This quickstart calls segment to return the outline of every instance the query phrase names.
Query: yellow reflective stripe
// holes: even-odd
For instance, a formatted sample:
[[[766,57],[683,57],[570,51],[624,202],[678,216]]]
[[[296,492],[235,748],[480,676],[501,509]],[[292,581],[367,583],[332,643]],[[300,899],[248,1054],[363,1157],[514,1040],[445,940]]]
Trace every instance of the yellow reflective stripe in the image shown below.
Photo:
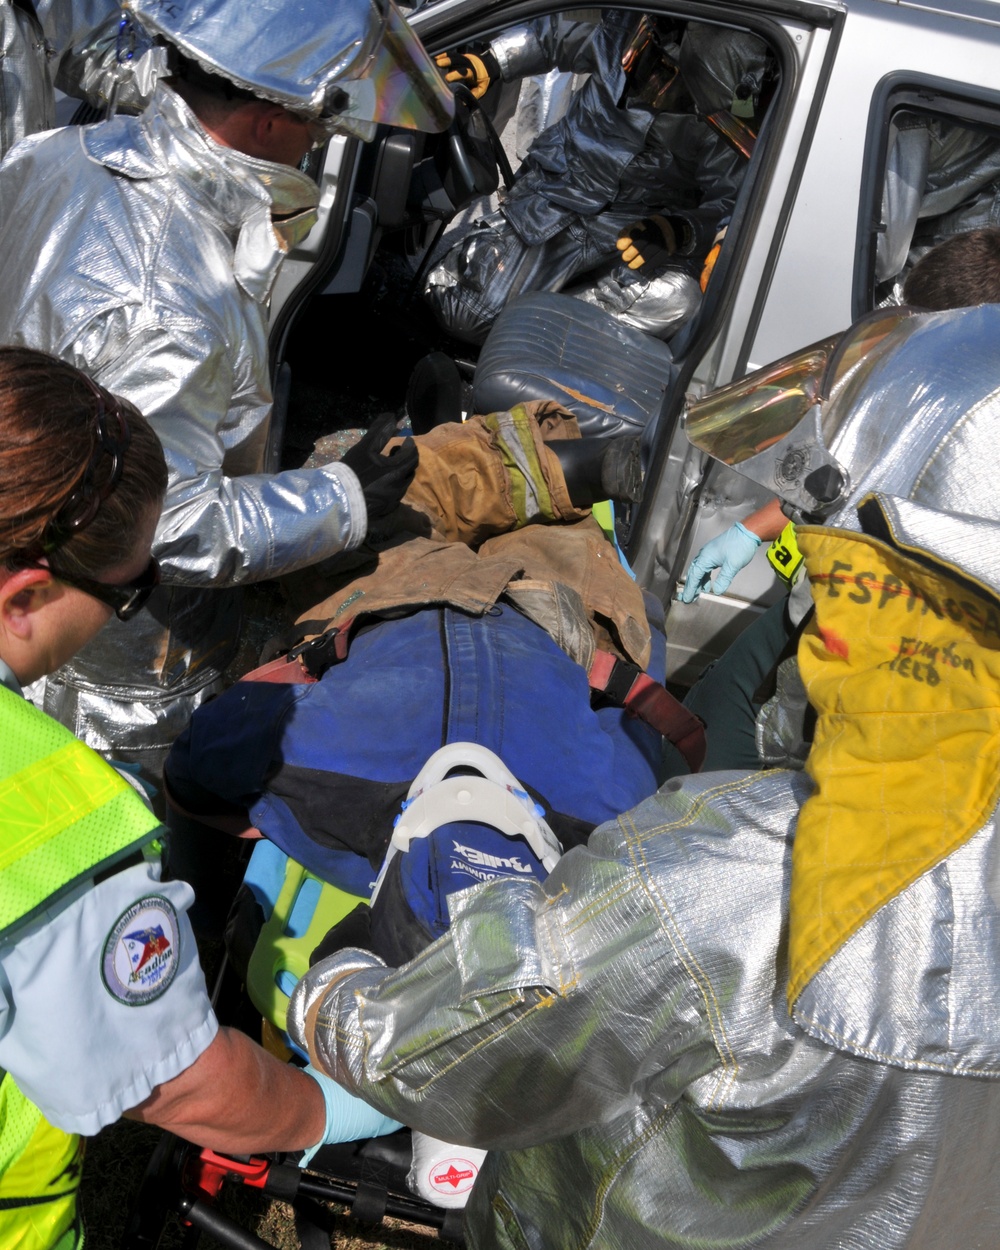
[[[12,1163],[21,1155],[36,1129],[42,1117],[41,1111],[27,1099],[10,1075],[6,1073],[0,1085],[0,1197],[5,1195],[4,1179]]]
[[[120,853],[147,841],[158,822],[129,784],[104,761],[59,724],[10,691],[0,687],[0,881],[0,932],[32,915],[80,877]]]
[[[496,445],[509,479],[512,505],[515,513],[518,528],[540,518],[549,521],[556,519],[556,513],[544,474],[533,434],[538,425],[528,414],[523,405],[517,405],[508,412],[489,414],[485,419],[486,427],[497,434]]]
[[[0,782],[0,826],[3,830],[3,840],[0,846],[0,873],[112,798],[127,785],[111,768],[97,760],[93,752],[81,742],[74,739],[55,752],[29,765]]]
[[[115,795],[98,809],[88,813],[64,828],[31,854],[10,865],[3,874],[3,888],[0,892],[0,932],[54,898],[61,889],[87,874],[120,851],[147,843],[151,832],[159,826],[156,819],[130,788]]]
[[[613,505],[610,501],[598,501],[592,507],[592,514],[606,536],[613,545],[617,546]]]

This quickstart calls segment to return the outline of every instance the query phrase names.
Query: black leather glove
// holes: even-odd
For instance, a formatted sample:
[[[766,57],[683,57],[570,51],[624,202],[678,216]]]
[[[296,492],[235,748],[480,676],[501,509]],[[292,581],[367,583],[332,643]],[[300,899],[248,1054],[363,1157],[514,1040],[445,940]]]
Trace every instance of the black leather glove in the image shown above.
[[[674,230],[670,222],[662,216],[654,216],[634,223],[617,239],[617,248],[622,254],[621,259],[632,271],[641,268],[651,272],[664,263],[676,250],[677,244]]]
[[[444,72],[445,81],[451,84],[460,84],[468,88],[476,99],[481,99],[493,81],[500,76],[499,64],[491,51],[485,50],[479,53],[440,53],[435,58],[436,65]]]
[[[386,413],[377,417],[365,434],[342,458],[342,462],[354,471],[358,478],[364,495],[369,519],[385,516],[397,507],[412,480],[418,464],[417,446],[412,438],[408,438],[388,455],[383,455],[382,450],[390,439],[397,435],[396,418],[393,413]]]

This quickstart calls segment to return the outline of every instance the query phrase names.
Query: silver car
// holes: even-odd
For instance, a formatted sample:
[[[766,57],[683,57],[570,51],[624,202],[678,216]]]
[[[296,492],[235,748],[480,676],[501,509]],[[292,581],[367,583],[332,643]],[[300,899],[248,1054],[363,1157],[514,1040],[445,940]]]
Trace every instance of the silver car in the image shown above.
[[[588,81],[585,73],[512,80],[494,98],[460,110],[452,131],[442,137],[384,131],[368,146],[346,138],[333,141],[315,170],[322,184],[322,222],[287,260],[274,299],[271,343],[274,371],[291,357],[293,390],[301,372],[294,349],[306,321],[337,361],[330,384],[379,391],[394,355],[408,362],[428,350],[442,347],[459,361],[477,408],[499,372],[524,389],[553,386],[604,413],[617,409],[645,430],[647,481],[645,500],[618,524],[638,579],[668,605],[669,677],[686,685],[782,590],[765,559],[755,558],[724,595],[703,594],[689,606],[676,599],[687,564],[706,541],[766,501],[768,495],[692,447],[684,433],[685,402],[794,351],[836,334],[863,313],[899,298],[900,279],[915,259],[943,237],[1000,219],[1000,31],[1000,9],[988,0],[899,4],[876,0],[745,0],[735,3],[682,3],[644,6],[646,17],[705,23],[753,33],[767,48],[768,86],[755,118],[727,228],[714,270],[693,318],[659,338],[558,288],[533,304],[535,321],[518,320],[513,303],[505,309],[505,333],[493,330],[483,346],[434,337],[412,296],[440,255],[444,234],[493,211],[524,151],[523,127],[549,120]],[[416,7],[409,17],[433,55],[507,44],[530,20],[599,20],[605,10],[576,10],[557,19],[544,4],[441,0]],[[366,317],[374,330],[359,353],[350,332]],[[539,105],[539,90],[566,97]]]

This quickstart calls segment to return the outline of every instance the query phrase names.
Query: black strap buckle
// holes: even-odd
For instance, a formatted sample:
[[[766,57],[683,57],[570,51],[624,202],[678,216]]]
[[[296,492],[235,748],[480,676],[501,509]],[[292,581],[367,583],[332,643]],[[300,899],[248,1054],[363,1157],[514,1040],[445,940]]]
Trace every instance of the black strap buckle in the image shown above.
[[[638,666],[621,659],[616,659],[602,692],[615,706],[626,707],[628,697],[637,679],[642,671]]]

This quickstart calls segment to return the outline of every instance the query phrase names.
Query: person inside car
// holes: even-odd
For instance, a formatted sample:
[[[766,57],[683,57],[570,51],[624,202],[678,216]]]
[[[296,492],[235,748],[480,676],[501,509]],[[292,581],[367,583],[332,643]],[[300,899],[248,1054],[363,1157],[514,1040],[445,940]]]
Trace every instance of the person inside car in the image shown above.
[[[751,129],[733,113],[752,119],[760,101],[767,71],[767,46],[752,34],[696,23],[684,27],[669,19],[609,10],[598,22],[570,14],[537,20],[495,39],[485,50],[438,57],[447,78],[482,95],[494,79],[512,80],[556,67],[590,74],[563,118],[536,137],[497,213],[476,223],[430,268],[424,292],[437,318],[454,336],[480,343],[509,297],[529,291],[567,289],[582,275],[597,271],[623,288],[622,302],[635,318],[641,289],[649,330],[666,336],[694,314],[700,302],[699,276],[721,220],[731,214],[746,165]],[[592,298],[615,303],[607,291]]]
[[[860,384],[838,417],[847,438],[828,448],[859,486],[827,522],[800,532],[818,615],[801,642],[798,659],[819,722],[807,773],[782,769],[680,777],[564,855],[545,882],[495,881],[452,898],[450,930],[415,960],[393,969],[360,948],[317,962],[293,991],[289,1030],[315,1063],[380,1110],[438,1138],[489,1149],[464,1215],[469,1247],[740,1247],[757,1250],[939,1250],[997,1242],[1000,1218],[992,1177],[1000,1113],[1000,931],[1000,791],[1000,503],[992,469],[1000,419],[1000,306],[920,314],[893,310],[876,345],[860,355]],[[757,415],[735,404],[730,411],[732,437]]]
[[[83,1149],[80,1135],[92,1135],[122,1115],[161,1126],[205,1146],[238,1152],[248,1149],[312,1150],[317,1144],[395,1128],[321,1074],[283,1065],[238,1031],[220,1027],[210,1004],[187,914],[193,895],[184,883],[161,881],[158,839],[164,832],[132,784],[71,734],[22,698],[22,688],[67,659],[115,615],[124,623],[132,620],[157,584],[158,569],[149,552],[168,477],[161,444],[138,411],[63,362],[31,349],[0,349],[0,463],[2,471],[0,562],[0,784],[4,802],[0,847],[0,1246],[25,1250],[73,1250],[84,1243],[76,1203]]]
[[[393,505],[412,474],[416,455],[408,449],[365,463],[363,479],[348,463],[280,473],[264,472],[272,400],[267,357],[267,303],[283,254],[314,222],[319,188],[297,167],[312,147],[339,130],[370,138],[379,122],[435,130],[448,126],[453,96],[391,0],[308,1],[290,23],[286,5],[273,0],[249,8],[232,0],[164,4],[137,0],[128,11],[168,51],[171,71],[142,115],[30,137],[9,153],[0,172],[0,341],[42,348],[81,367],[145,411],[165,446],[171,480],[156,541],[164,583],[128,632],[114,623],[45,685],[45,708],[94,747],[137,762],[155,778],[162,756],[197,704],[216,688],[238,645],[241,585],[313,564],[361,542],[370,516]]]

